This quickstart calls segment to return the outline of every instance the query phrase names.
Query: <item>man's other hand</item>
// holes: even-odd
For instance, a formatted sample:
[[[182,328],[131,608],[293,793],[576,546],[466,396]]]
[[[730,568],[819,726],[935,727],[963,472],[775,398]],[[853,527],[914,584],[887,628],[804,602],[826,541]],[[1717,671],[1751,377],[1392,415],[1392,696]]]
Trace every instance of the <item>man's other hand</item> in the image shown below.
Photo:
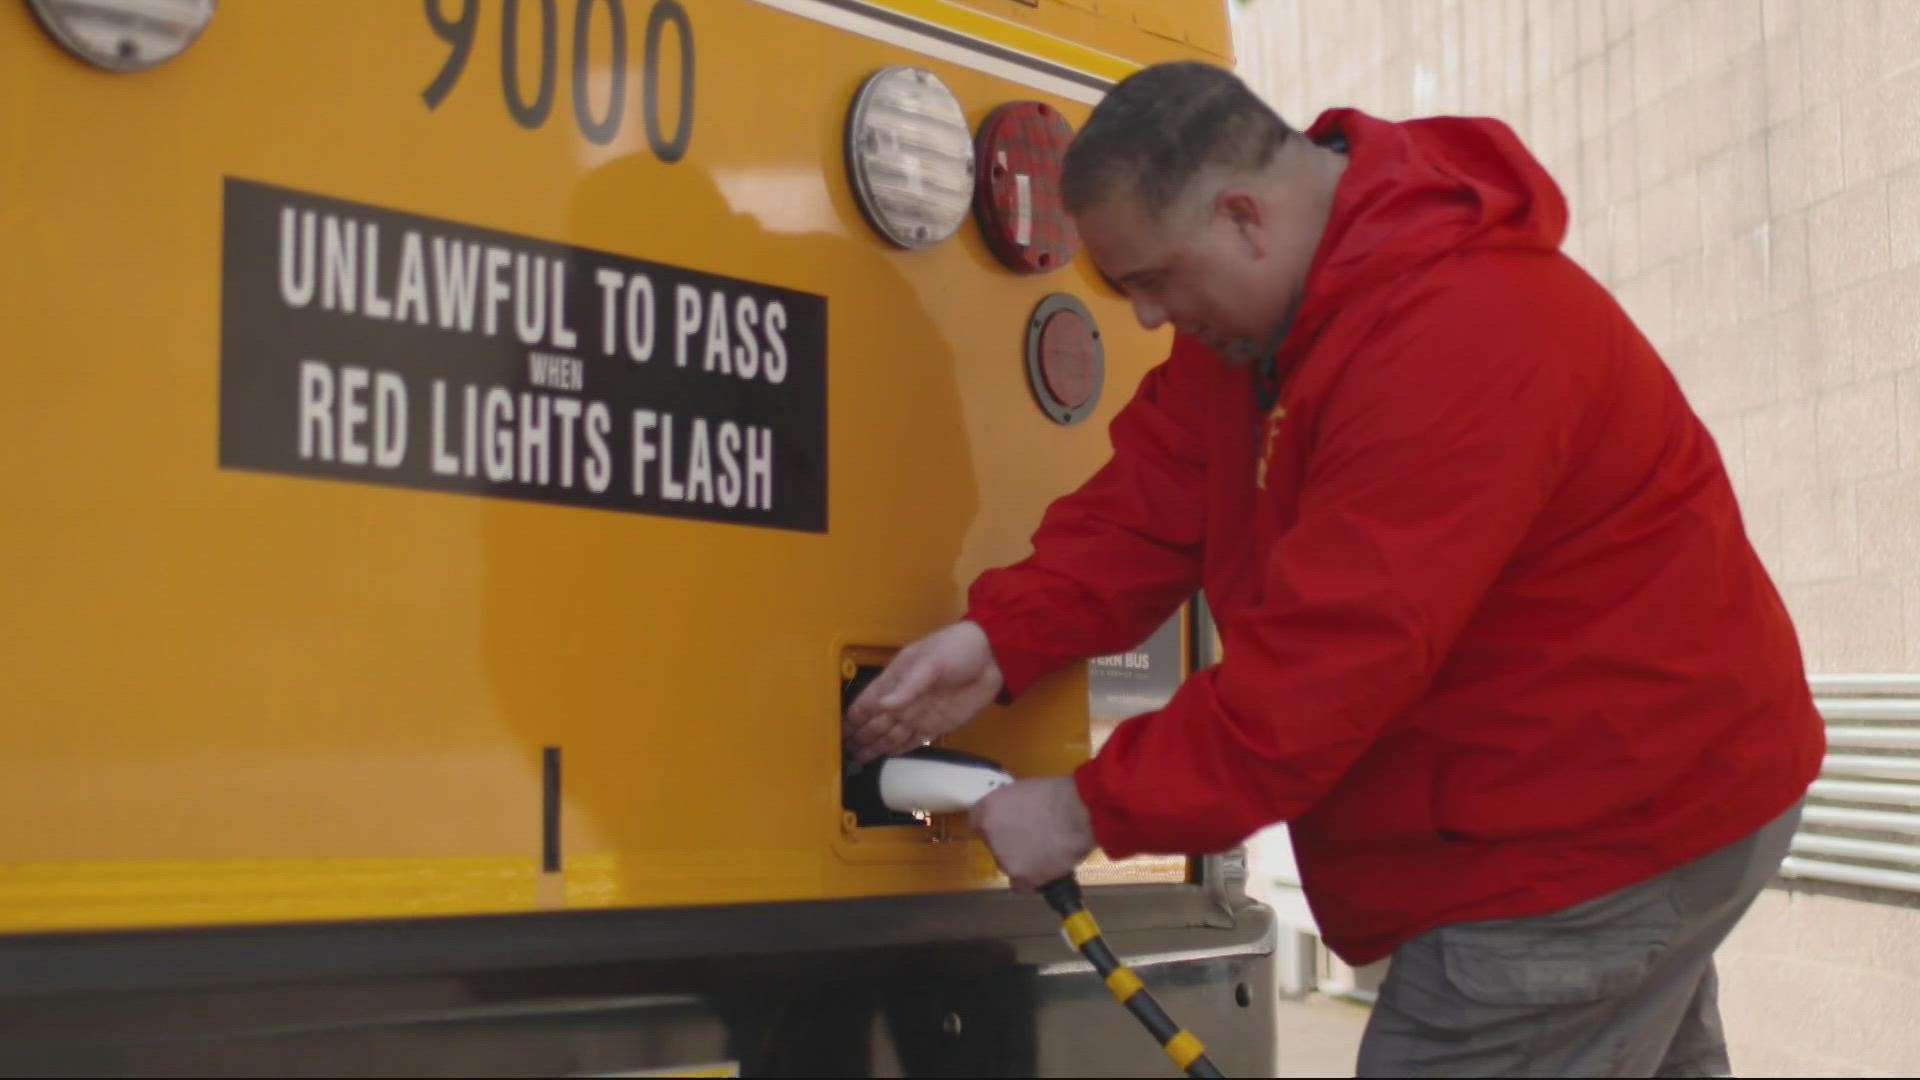
[[[859,696],[843,717],[843,731],[849,751],[861,762],[910,750],[961,727],[995,698],[1004,682],[984,631],[975,622],[960,621],[904,648]]]
[[[1096,846],[1089,815],[1071,777],[1025,779],[991,792],[971,809],[970,823],[982,835],[1015,891],[1030,893],[1056,879],[1070,874]]]

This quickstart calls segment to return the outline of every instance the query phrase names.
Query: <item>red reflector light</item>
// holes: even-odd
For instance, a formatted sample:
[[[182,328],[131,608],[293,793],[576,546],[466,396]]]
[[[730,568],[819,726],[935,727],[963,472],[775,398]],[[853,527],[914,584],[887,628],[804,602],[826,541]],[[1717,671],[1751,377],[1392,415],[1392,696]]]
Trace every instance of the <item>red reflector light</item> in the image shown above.
[[[1051,397],[1059,404],[1070,410],[1083,406],[1092,394],[1094,378],[1094,340],[1091,327],[1075,312],[1063,310],[1048,316],[1041,330],[1040,363],[1043,384]]]
[[[1075,424],[1086,418],[1096,408],[1104,379],[1104,352],[1096,322],[1084,305],[1066,293],[1055,293],[1042,300],[1029,319],[1026,354],[1030,385],[1038,404],[1050,418],[1061,424]]]

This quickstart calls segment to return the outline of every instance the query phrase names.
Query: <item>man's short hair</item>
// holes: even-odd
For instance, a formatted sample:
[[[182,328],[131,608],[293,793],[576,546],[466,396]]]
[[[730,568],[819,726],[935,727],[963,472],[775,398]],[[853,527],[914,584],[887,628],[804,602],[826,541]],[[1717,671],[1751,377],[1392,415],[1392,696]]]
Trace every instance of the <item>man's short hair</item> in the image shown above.
[[[1199,62],[1179,62],[1147,67],[1118,83],[1097,107],[1071,144],[1063,163],[1062,196],[1069,213],[1078,215],[1105,197],[1116,184],[1128,182],[1146,210],[1155,216],[1166,209],[1204,167],[1219,165],[1237,169],[1263,168],[1291,133],[1284,121],[1229,71]]]

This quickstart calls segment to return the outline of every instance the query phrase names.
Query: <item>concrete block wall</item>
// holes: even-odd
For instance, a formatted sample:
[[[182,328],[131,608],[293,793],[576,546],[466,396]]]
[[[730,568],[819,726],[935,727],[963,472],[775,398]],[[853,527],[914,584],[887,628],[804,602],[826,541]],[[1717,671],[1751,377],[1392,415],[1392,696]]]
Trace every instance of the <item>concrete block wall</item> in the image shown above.
[[[1560,183],[1573,210],[1566,250],[1611,289],[1664,355],[1716,439],[1737,488],[1749,533],[1796,618],[1810,672],[1920,671],[1920,85],[1920,0],[1253,0],[1235,7],[1242,74],[1298,127],[1329,105],[1353,105],[1390,118],[1442,113],[1492,115],[1509,122]]]
[[[1240,73],[1296,127],[1331,105],[1352,105],[1389,118],[1439,114],[1495,115],[1511,124],[1566,191],[1573,216],[1565,249],[1611,289],[1670,364],[1726,459],[1748,531],[1794,616],[1810,673],[1920,672],[1920,0],[1256,0],[1235,6]],[[1737,1073],[1751,1075],[1912,1075],[1920,1071],[1920,908],[1769,889],[1720,952],[1722,1005]],[[1253,840],[1256,865],[1285,865],[1278,828]],[[1284,874],[1273,874],[1268,892],[1285,894]]]

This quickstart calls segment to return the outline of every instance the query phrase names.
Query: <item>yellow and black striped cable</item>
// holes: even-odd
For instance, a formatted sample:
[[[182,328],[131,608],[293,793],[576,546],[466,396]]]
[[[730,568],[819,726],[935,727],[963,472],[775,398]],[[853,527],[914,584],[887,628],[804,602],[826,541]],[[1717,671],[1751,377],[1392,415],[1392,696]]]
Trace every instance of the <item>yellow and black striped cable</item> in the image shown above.
[[[1192,1077],[1215,1078],[1223,1076],[1209,1059],[1200,1040],[1172,1021],[1134,972],[1121,963],[1105,943],[1095,921],[1085,907],[1077,881],[1070,875],[1045,885],[1040,892],[1062,918],[1062,930],[1070,944],[1084,956],[1103,979],[1113,995],[1135,1015],[1161,1045],[1174,1064]]]

